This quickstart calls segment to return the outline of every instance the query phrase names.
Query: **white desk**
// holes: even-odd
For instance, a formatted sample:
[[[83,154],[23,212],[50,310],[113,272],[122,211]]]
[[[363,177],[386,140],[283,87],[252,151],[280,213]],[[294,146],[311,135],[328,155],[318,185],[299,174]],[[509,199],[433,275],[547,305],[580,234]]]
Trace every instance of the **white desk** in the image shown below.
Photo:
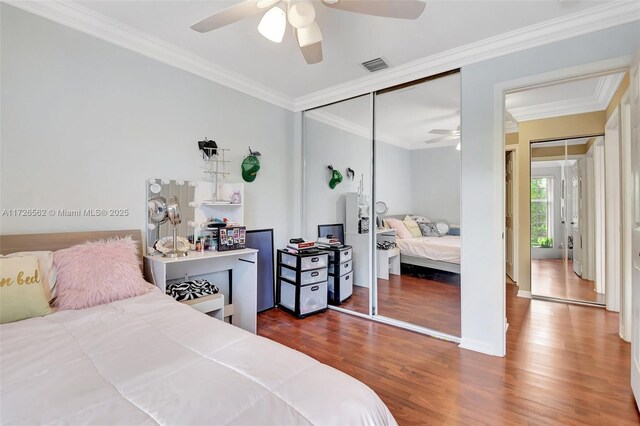
[[[188,256],[177,258],[167,258],[160,255],[151,255],[145,256],[144,267],[146,277],[162,291],[166,292],[166,282],[187,276],[192,277],[219,272],[229,271],[229,304],[224,307],[224,317],[231,316],[234,325],[256,334],[257,294],[257,249],[242,249],[223,252],[189,252]]]

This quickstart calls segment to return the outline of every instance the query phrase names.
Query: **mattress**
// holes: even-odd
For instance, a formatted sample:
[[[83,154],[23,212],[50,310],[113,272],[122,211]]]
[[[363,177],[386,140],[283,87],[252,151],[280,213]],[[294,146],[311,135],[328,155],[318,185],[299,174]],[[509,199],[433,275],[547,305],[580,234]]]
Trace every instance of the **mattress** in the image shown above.
[[[395,421],[386,406],[372,390],[362,383],[301,353],[205,315],[155,290],[146,295],[84,310],[59,312],[46,316],[0,326],[0,355],[2,362],[0,373],[0,423],[4,425],[17,424],[167,424],[308,425],[396,425]]]
[[[460,264],[460,236],[446,235],[441,237],[424,237],[408,239],[402,239],[398,238],[396,241],[402,255],[406,255],[425,258],[432,260],[458,264]]]

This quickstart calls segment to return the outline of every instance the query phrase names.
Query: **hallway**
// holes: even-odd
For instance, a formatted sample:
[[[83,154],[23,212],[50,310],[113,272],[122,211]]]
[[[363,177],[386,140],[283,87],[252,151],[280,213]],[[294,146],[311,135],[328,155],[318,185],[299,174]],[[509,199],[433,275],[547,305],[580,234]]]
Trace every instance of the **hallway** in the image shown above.
[[[574,273],[571,259],[565,262],[561,259],[532,259],[531,264],[531,277],[532,295],[587,302],[601,304],[605,305],[605,294],[594,292],[594,282],[582,279]]]

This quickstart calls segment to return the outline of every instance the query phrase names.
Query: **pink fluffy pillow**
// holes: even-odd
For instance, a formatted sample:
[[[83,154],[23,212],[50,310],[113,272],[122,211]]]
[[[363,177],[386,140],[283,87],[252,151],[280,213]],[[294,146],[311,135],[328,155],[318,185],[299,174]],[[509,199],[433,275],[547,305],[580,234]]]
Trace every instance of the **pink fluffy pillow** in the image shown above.
[[[91,241],[54,252],[54,263],[57,269],[57,278],[56,285],[57,295],[53,304],[61,310],[86,308],[140,295],[147,293],[152,286],[144,280],[139,266],[137,243],[128,237],[128,238]]]
[[[391,228],[396,230],[396,234],[398,238],[405,239],[409,239],[413,238],[412,234],[407,228],[404,223],[400,220],[392,218],[386,219],[388,224]]]

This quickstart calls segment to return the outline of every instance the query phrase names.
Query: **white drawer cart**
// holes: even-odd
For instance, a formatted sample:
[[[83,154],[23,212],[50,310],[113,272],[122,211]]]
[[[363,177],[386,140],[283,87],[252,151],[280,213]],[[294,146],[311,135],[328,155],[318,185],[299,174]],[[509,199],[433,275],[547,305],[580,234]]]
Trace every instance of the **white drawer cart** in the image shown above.
[[[188,256],[177,258],[167,258],[160,255],[151,255],[145,256],[144,264],[145,274],[148,279],[162,291],[166,293],[166,284],[170,281],[183,278],[187,276],[192,278],[213,273],[229,271],[229,303],[224,306],[225,298],[221,294],[214,297],[205,297],[189,303],[194,308],[204,312],[221,311],[215,315],[220,319],[230,317],[232,324],[256,334],[257,324],[257,249],[241,249],[224,252],[189,252]]]

